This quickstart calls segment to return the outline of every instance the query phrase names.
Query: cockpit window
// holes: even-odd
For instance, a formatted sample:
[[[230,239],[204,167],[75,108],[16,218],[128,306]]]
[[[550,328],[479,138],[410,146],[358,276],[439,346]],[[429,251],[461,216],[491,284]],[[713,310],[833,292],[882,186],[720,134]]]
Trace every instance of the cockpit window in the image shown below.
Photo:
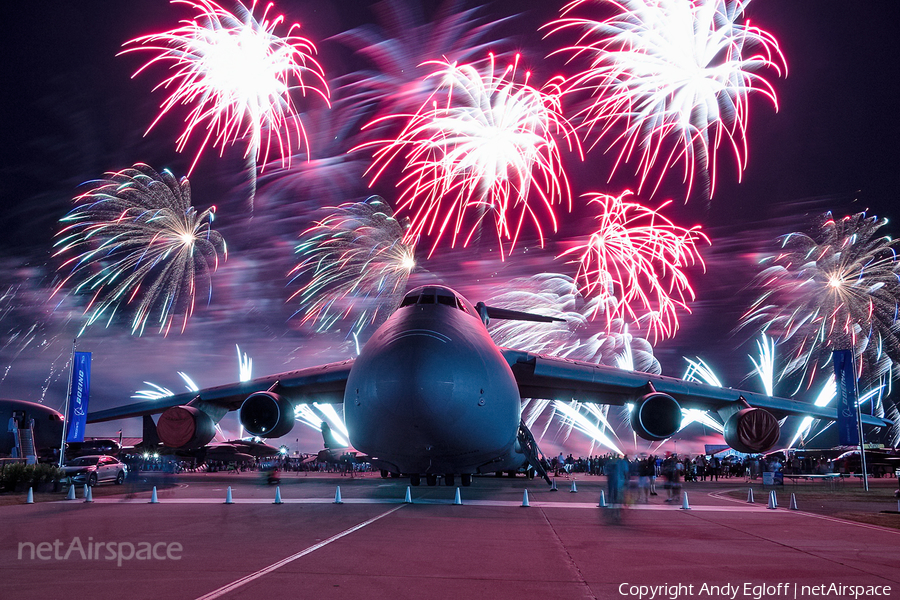
[[[453,294],[448,290],[441,288],[423,288],[410,293],[405,296],[399,307],[404,307],[419,304],[440,304],[461,310],[466,313],[471,312],[467,309],[463,300]]]

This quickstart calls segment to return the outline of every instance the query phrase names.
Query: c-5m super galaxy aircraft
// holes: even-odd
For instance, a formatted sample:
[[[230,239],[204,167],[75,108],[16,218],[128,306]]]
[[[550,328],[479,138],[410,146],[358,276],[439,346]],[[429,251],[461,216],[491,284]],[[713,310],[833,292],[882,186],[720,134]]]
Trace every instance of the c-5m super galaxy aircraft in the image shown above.
[[[779,440],[778,416],[803,415],[835,420],[836,410],[729,388],[724,388],[496,346],[485,327],[489,319],[554,320],[549,318],[472,303],[448,287],[426,286],[408,292],[398,309],[380,326],[355,359],[314,367],[92,413],[88,417],[88,423],[160,413],[157,430],[166,446],[187,448],[205,445],[213,438],[215,424],[229,411],[236,410],[246,431],[255,436],[276,438],[286,435],[294,426],[294,405],[301,403],[342,403],[352,446],[367,455],[375,467],[391,473],[409,475],[414,486],[424,474],[429,485],[434,485],[441,474],[451,486],[457,474],[467,486],[473,474],[516,470],[529,464],[543,475],[536,443],[521,418],[521,398],[572,400],[619,405],[632,401],[631,424],[638,436],[651,441],[666,439],[679,430],[683,407],[717,411],[725,421],[725,441],[742,452],[764,452]],[[890,421],[864,415],[866,425],[888,426]]]

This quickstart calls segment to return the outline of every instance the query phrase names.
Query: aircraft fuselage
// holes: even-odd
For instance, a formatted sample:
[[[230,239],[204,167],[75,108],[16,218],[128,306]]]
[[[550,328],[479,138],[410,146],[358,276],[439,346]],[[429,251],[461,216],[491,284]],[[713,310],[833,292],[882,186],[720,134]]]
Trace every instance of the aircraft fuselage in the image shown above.
[[[375,333],[361,350],[347,381],[344,399],[345,418],[353,446],[371,457],[377,467],[400,473],[423,474],[491,472],[515,469],[523,465],[523,455],[518,452],[516,441],[520,418],[521,402],[515,378],[471,304],[447,288],[434,286],[419,290],[419,297],[408,296],[404,303]]]

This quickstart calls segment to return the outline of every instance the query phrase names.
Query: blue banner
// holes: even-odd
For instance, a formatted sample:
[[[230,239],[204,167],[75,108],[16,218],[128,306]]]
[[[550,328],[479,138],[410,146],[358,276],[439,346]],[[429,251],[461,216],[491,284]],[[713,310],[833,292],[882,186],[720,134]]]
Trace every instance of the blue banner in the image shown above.
[[[74,352],[72,378],[67,417],[68,425],[66,442],[83,442],[88,408],[90,384],[90,374],[91,352]]]
[[[860,445],[858,420],[856,376],[852,350],[833,350],[833,358],[837,388],[837,423],[840,445]]]

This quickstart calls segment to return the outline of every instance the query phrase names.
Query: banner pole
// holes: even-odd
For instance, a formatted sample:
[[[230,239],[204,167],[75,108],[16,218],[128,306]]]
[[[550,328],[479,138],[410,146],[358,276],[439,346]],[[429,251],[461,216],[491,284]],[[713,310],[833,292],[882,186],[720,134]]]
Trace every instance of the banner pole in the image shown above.
[[[66,396],[64,405],[63,418],[63,427],[60,450],[59,462],[58,467],[62,468],[64,463],[65,449],[67,430],[69,423],[68,409],[71,392],[72,380],[74,372],[75,352],[76,351],[77,337],[73,339],[72,350],[72,355],[70,361],[70,370],[68,379]]]

